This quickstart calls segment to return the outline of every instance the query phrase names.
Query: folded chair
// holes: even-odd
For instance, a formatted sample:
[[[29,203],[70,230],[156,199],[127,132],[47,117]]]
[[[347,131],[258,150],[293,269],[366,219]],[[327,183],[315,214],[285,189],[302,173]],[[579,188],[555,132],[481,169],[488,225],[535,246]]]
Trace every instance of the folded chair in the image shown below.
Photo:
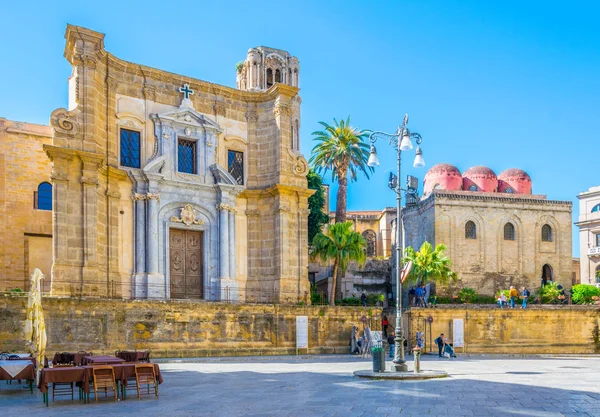
[[[117,399],[116,384],[114,370],[112,366],[95,366],[92,368],[93,380],[93,386],[95,398],[96,403],[98,400],[98,389],[104,389],[105,393],[105,398],[107,395],[107,391],[110,387],[113,391],[114,400],[116,403]]]
[[[141,391],[141,386],[146,384],[147,388],[147,394],[150,394],[150,385],[154,386],[154,393],[157,399],[159,396],[158,387],[158,383],[156,377],[154,366],[153,364],[136,364],[135,367],[136,379],[138,395],[138,399],[140,399]]]

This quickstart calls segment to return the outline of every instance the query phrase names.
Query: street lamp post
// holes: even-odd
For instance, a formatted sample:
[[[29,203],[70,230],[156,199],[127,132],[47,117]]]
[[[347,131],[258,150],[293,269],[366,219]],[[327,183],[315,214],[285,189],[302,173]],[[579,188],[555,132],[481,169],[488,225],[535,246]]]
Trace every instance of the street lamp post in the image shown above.
[[[372,167],[378,166],[379,162],[374,144],[378,138],[387,139],[390,144],[397,149],[397,176],[395,179],[393,174],[390,175],[389,187],[396,193],[397,197],[396,244],[396,302],[395,349],[393,362],[397,372],[407,372],[407,367],[404,354],[404,337],[402,325],[402,286],[401,277],[402,266],[401,262],[403,250],[404,242],[402,238],[403,225],[402,212],[402,192],[407,190],[401,188],[399,181],[401,177],[401,152],[413,149],[411,138],[416,140],[417,146],[415,158],[413,166],[419,168],[425,165],[420,146],[422,139],[421,135],[417,133],[412,133],[407,129],[408,121],[408,113],[404,117],[402,124],[394,134],[375,131],[370,134],[369,139],[371,144],[368,165]]]

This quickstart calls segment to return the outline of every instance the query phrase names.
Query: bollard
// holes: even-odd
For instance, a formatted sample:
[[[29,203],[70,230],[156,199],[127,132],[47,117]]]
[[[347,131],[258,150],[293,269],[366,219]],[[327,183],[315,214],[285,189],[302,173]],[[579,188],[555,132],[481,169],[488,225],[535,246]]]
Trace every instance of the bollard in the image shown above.
[[[421,350],[419,347],[415,347],[413,350],[414,364],[414,373],[419,373],[421,372],[420,367],[420,362]]]

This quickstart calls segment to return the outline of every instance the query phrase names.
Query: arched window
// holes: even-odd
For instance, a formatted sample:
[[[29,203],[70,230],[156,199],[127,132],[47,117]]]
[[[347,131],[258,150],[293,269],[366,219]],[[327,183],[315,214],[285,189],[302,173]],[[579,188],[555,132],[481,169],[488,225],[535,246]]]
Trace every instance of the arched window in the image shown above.
[[[515,240],[515,229],[513,224],[511,223],[506,223],[504,227],[504,240]]]
[[[442,188],[441,184],[437,183],[436,183],[433,188],[433,189],[438,190],[438,189],[442,189]]]
[[[47,182],[43,182],[38,186],[38,190],[34,194],[34,208],[40,210],[45,210],[52,211],[52,185]]]
[[[513,188],[509,187],[508,187],[503,191],[506,193],[514,193],[514,192]]]
[[[281,81],[281,72],[278,68],[275,72],[275,81],[276,83],[280,83]]]
[[[476,239],[476,226],[474,222],[472,221],[468,221],[465,226],[465,238],[468,239]]]
[[[599,212],[600,210],[600,204],[596,204],[592,209],[591,211],[592,213],[597,212]]]
[[[478,186],[476,185],[472,185],[469,187],[469,191],[478,191]]]
[[[552,229],[550,225],[546,224],[542,226],[541,235],[542,241],[547,242],[553,242]]]
[[[375,232],[372,230],[367,230],[362,233],[363,238],[365,239],[367,244],[366,249],[366,254],[369,258],[370,257],[376,256],[376,246],[377,240]]]
[[[273,72],[271,68],[268,68],[267,70],[266,79],[266,84],[267,88],[270,88],[273,84]]]
[[[595,235],[595,241],[596,245],[594,246],[599,247],[600,247],[600,233],[596,234]]]

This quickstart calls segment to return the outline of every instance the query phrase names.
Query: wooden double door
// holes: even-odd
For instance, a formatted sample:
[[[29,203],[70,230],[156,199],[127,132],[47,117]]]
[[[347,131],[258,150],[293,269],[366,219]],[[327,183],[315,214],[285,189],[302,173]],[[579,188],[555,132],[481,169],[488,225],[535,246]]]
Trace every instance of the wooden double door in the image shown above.
[[[176,299],[201,299],[203,296],[203,232],[197,231],[174,229],[170,229],[169,240],[170,238],[170,290],[171,298]]]

